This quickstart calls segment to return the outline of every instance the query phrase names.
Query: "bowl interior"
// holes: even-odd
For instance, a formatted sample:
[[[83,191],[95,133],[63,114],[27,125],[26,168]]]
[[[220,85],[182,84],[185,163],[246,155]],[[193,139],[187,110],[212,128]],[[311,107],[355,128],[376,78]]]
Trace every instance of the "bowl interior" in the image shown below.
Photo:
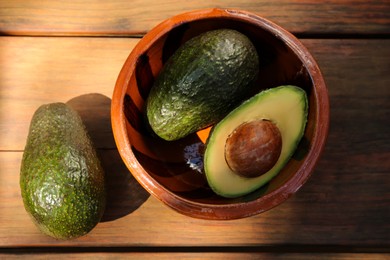
[[[206,205],[228,205],[256,200],[274,191],[285,184],[300,168],[312,147],[312,142],[317,122],[317,105],[313,79],[304,60],[296,50],[291,49],[288,42],[268,30],[266,26],[262,27],[257,23],[249,23],[245,20],[234,17],[207,17],[179,23],[171,30],[152,40],[151,45],[146,48],[141,47],[142,52],[132,57],[135,64],[134,70],[128,72],[128,79],[125,86],[126,90],[122,101],[128,140],[133,154],[139,163],[138,174],[149,175],[168,191],[178,198]],[[309,118],[304,137],[294,155],[287,165],[269,184],[250,194],[236,199],[228,199],[215,195],[209,187],[202,169],[202,154],[204,147],[205,131],[193,134],[179,141],[168,142],[151,136],[145,127],[144,120],[144,102],[162,66],[181,44],[202,32],[219,28],[229,28],[238,30],[248,36],[256,46],[259,56],[260,68],[259,77],[254,94],[263,89],[274,87],[284,84],[292,84],[303,88],[307,93],[309,100]]]

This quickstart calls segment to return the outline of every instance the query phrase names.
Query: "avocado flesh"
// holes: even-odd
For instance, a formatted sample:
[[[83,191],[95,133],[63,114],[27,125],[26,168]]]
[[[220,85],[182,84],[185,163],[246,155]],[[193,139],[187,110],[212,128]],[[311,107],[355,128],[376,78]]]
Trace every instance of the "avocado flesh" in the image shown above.
[[[104,178],[104,173],[92,143],[78,114],[66,104],[60,103],[43,105],[34,113],[31,123],[21,165],[20,180],[21,193],[26,211],[30,214],[33,220],[40,230],[44,233],[58,239],[69,239],[81,236],[89,232],[100,220],[104,212],[106,200]]]
[[[281,86],[263,91],[246,101],[230,113],[213,128],[208,139],[204,157],[204,164],[207,181],[214,192],[224,197],[231,198],[238,197],[249,193],[257,189],[274,178],[290,159],[303,135],[306,123],[308,110],[308,103],[305,91],[300,88],[293,86]],[[282,149],[279,158],[273,167],[267,172],[255,178],[245,178],[235,173],[231,170],[226,162],[224,154],[226,140],[231,133],[242,123],[260,119],[271,120],[278,128],[282,137]]]
[[[146,103],[146,112],[148,123],[155,134],[163,139],[170,141],[179,139],[217,122],[241,102],[249,97],[252,91],[252,84],[256,79],[259,68],[259,64],[257,52],[251,41],[244,35],[238,31],[227,29],[219,29],[206,32],[187,41],[170,57],[157,78],[148,96]]]

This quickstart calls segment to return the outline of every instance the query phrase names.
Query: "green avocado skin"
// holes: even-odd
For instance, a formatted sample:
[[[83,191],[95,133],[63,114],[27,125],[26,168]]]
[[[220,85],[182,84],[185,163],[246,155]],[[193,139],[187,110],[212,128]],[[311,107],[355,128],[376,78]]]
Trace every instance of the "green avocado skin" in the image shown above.
[[[170,141],[179,139],[219,121],[229,112],[246,98],[252,90],[252,86],[257,77],[259,66],[258,54],[252,42],[243,34],[235,30],[227,29],[219,29],[206,32],[191,39],[185,43],[170,57],[155,81],[146,102],[146,111],[148,123],[156,135],[164,139]]]
[[[87,133],[83,123],[77,112],[64,103],[52,103],[40,106],[33,115],[21,164],[20,179],[21,194],[25,208],[41,231],[46,234],[55,238],[67,240],[84,235],[93,229],[100,220],[104,212],[106,200],[104,172],[92,143]]]

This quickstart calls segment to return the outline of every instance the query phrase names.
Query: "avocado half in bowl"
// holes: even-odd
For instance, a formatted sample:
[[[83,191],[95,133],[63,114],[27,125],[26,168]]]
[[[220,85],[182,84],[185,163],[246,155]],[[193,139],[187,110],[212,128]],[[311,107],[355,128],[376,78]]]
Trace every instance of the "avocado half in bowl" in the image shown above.
[[[131,173],[145,189],[165,204],[182,214],[197,218],[221,220],[243,218],[264,212],[282,203],[298,190],[310,177],[325,145],[329,126],[329,100],[326,86],[317,63],[302,43],[291,34],[277,25],[261,17],[245,11],[226,9],[205,9],[177,15],[162,22],[146,34],[133,49],[120,72],[114,90],[111,109],[112,127],[119,153]],[[251,83],[251,89],[220,118],[209,121],[192,133],[172,140],[167,140],[156,135],[151,127],[159,127],[163,132],[166,128],[160,117],[165,115],[166,108],[160,108],[160,114],[156,116],[156,126],[151,126],[148,122],[148,103],[152,96],[164,97],[172,107],[184,107],[191,101],[183,101],[181,97],[177,98],[167,88],[161,87],[161,93],[156,95],[152,90],[161,80],[162,71],[168,67],[171,59],[185,43],[203,34],[215,30],[234,30],[246,36],[254,46],[257,56],[256,76]],[[280,140],[275,141],[276,147],[281,147],[276,153],[276,159],[284,158],[282,162],[276,161],[265,170],[267,177],[257,176],[235,176],[223,183],[224,177],[209,176],[212,169],[226,168],[227,162],[223,154],[227,148],[227,140],[231,133],[226,127],[237,127],[257,114],[257,102],[264,103],[264,99],[271,100],[270,105],[262,106],[271,118],[264,117],[260,124],[265,127],[265,132],[273,131],[274,127],[269,122],[275,122],[280,129]],[[203,93],[213,105],[213,96],[238,96],[238,94],[213,90],[213,84],[217,89],[215,78],[211,78],[212,86]],[[300,108],[296,112],[286,105],[283,96],[296,98]],[[218,109],[214,107],[202,111],[201,119],[216,115]],[[240,76],[229,77],[233,72],[224,66],[221,71],[229,71],[223,78],[224,83],[231,78],[236,79]],[[239,144],[249,133],[242,130],[242,136],[230,139]],[[274,89],[284,89],[278,96],[282,99],[272,99]],[[236,158],[236,145],[231,150],[231,158]],[[172,120],[179,122],[180,117],[173,113]],[[174,69],[172,75],[179,74],[180,70]],[[191,82],[198,74],[192,73]],[[199,57],[195,55],[190,60],[195,60]],[[254,179],[262,179],[253,184]],[[238,184],[237,179],[245,180]],[[205,68],[210,64],[201,65]],[[229,113],[233,113],[232,120]]]

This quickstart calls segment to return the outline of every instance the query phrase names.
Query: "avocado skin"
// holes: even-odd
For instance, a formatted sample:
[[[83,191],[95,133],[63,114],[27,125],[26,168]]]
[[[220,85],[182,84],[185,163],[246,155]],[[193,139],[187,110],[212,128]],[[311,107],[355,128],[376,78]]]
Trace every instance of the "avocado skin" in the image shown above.
[[[71,239],[84,235],[93,229],[100,220],[104,212],[106,200],[104,172],[92,143],[82,121],[77,112],[64,103],[53,103],[40,106],[34,114],[31,122],[28,136],[22,160],[20,175],[20,183],[21,193],[26,211],[30,214],[35,223],[42,232],[57,239]]]
[[[185,43],[170,57],[157,78],[146,101],[146,111],[148,123],[156,135],[164,139],[170,141],[179,139],[215,123],[221,119],[230,111],[249,96],[252,90],[252,86],[257,77],[259,66],[258,54],[252,42],[244,35],[237,31],[229,29],[219,29],[206,32],[191,39]]]

